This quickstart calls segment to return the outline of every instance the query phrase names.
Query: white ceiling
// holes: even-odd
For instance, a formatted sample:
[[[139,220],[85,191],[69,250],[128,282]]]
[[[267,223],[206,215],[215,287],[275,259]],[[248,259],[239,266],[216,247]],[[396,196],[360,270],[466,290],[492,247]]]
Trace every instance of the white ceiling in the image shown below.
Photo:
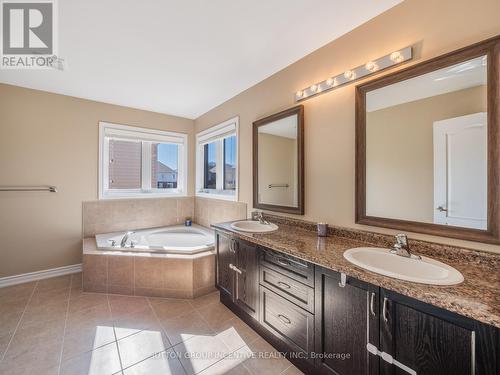
[[[390,85],[367,93],[366,110],[370,112],[434,96],[487,84],[487,79],[486,56],[482,56],[419,76]]]
[[[191,118],[195,118],[402,1],[400,0],[276,0],[268,1],[228,0],[105,0],[59,0],[58,4],[59,14],[59,56],[67,61],[66,71],[46,70],[31,71],[23,70],[0,70],[0,82],[94,100]]]

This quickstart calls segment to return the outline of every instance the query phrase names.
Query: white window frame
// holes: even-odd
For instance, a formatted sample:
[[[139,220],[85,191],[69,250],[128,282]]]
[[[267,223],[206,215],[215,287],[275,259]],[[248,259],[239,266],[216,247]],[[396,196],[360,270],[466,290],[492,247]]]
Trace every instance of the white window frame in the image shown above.
[[[156,130],[105,122],[99,122],[99,169],[98,173],[99,199],[140,198],[165,197],[171,197],[186,196],[188,187],[188,135],[183,133]],[[109,139],[122,139],[142,142],[141,189],[109,189]],[[178,167],[177,188],[173,189],[159,189],[151,187],[151,169],[152,165],[151,154],[151,143],[169,143],[178,145]]]
[[[237,116],[196,134],[196,196],[208,198],[228,200],[231,201],[238,201],[239,193],[239,151],[240,147],[239,142],[239,117]],[[223,143],[224,138],[236,135],[236,156],[235,165],[236,163],[235,179],[236,187],[233,194],[228,194],[224,193],[224,175],[223,170],[224,166]],[[217,155],[217,166],[216,189],[204,189],[204,145],[218,140]]]

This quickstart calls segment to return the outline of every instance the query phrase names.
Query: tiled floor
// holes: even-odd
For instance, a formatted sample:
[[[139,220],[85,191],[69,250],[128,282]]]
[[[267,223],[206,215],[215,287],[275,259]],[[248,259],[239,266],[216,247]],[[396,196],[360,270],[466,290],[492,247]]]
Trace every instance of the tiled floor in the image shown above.
[[[301,374],[296,368],[220,302],[218,292],[193,300],[181,300],[84,293],[81,288],[81,274],[74,274],[0,289],[0,374],[72,375],[109,374],[145,374],[149,375],[186,374]]]

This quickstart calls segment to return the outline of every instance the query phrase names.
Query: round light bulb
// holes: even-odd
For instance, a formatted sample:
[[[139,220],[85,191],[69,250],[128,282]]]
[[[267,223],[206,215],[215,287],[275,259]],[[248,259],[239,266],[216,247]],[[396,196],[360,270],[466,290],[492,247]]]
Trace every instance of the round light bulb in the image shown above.
[[[297,98],[301,98],[303,95],[303,91],[298,91],[297,90],[296,95]]]
[[[366,63],[365,67],[368,71],[372,71],[372,72],[377,70],[378,68],[377,64],[375,62],[371,61],[370,61]]]
[[[327,79],[326,82],[328,86],[332,86],[334,82],[334,79],[330,77],[330,78]]]
[[[349,80],[350,80],[354,79],[355,75],[353,71],[352,70],[348,70],[344,73],[344,77]]]
[[[314,84],[310,86],[310,91],[314,93],[315,92],[316,92],[318,87],[316,87],[318,86]]]
[[[390,58],[393,61],[397,63],[403,61],[403,57],[401,53],[398,51],[391,53]]]

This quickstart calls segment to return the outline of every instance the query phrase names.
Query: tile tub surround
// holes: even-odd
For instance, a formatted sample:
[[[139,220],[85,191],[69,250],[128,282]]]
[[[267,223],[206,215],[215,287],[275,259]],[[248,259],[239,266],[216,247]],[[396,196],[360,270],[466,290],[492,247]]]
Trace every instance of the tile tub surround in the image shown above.
[[[194,218],[194,206],[195,202],[193,197],[170,197],[166,198],[117,199],[91,201],[83,202],[82,206],[83,222],[83,238],[94,236],[96,234],[125,230],[150,228],[174,225],[183,223],[186,217]],[[226,220],[233,220],[231,217]]]
[[[203,253],[199,255],[189,256],[166,254],[101,251],[96,249],[95,234],[176,225],[183,223],[186,217],[192,217],[195,223],[209,227],[213,222],[246,219],[247,207],[245,203],[194,197],[174,198],[118,199],[83,202],[83,282],[85,291],[117,294],[177,298],[192,298],[215,291],[215,257],[213,253]]]
[[[0,318],[0,374],[5,375],[34,374],[40,375],[111,374],[162,374],[183,375],[197,373],[201,375],[231,373],[252,375],[271,374],[302,374],[296,368],[220,302],[218,292],[191,300],[125,296],[106,294],[87,293],[82,290],[82,274],[73,274],[4,288],[0,288],[1,311]]]
[[[266,215],[267,219],[279,225],[279,230],[265,234],[257,234],[237,232],[230,227],[230,222],[213,225],[215,229],[225,232],[242,239],[313,263],[393,291],[491,325],[500,328],[500,255],[492,254],[418,241],[409,240],[414,252],[439,260],[456,268],[464,275],[465,281],[457,286],[436,286],[420,284],[394,279],[367,271],[352,264],[343,258],[343,252],[351,247],[374,246],[386,247],[393,244],[391,237],[367,232],[331,227],[329,237],[317,237],[314,224],[298,220]]]
[[[168,198],[115,199],[92,201],[83,202],[82,211],[83,215],[83,238],[92,237],[96,234],[107,233],[118,231],[151,228],[182,224],[186,217],[191,217],[195,223],[208,227],[213,223],[247,219],[247,207],[246,203],[205,198],[193,197],[170,197]]]
[[[247,204],[242,202],[238,202],[207,198],[195,197],[195,209],[194,218],[196,223],[210,228],[210,225],[217,223],[230,221],[243,220],[247,218]]]
[[[175,254],[161,254],[105,251],[97,250],[94,238],[88,238],[83,240],[83,288],[85,292],[93,292],[128,295],[174,298],[193,298],[213,292],[215,288],[215,256],[213,251],[188,256]]]

